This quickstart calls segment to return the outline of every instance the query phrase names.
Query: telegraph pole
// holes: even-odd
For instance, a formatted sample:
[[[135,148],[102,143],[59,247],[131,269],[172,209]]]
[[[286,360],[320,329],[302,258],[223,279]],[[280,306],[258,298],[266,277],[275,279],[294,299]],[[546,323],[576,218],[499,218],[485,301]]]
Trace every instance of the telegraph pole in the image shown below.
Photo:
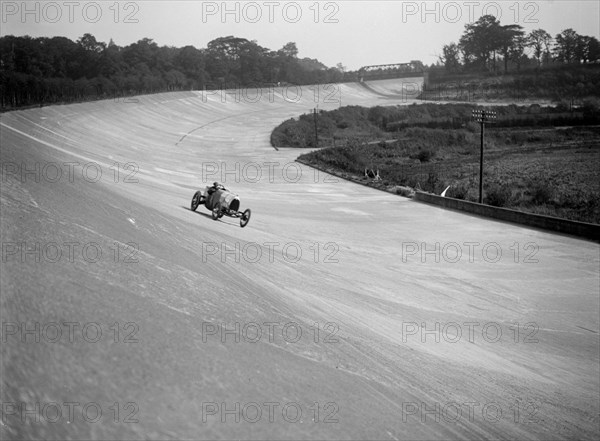
[[[318,146],[318,136],[317,121],[318,107],[313,109],[314,119],[315,140],[315,148],[319,147]]]
[[[479,189],[479,203],[482,204],[483,202],[483,167],[484,147],[484,143],[485,123],[494,123],[497,116],[496,112],[487,110],[473,110],[472,115],[475,120],[481,124],[481,135],[480,158],[480,166]]]

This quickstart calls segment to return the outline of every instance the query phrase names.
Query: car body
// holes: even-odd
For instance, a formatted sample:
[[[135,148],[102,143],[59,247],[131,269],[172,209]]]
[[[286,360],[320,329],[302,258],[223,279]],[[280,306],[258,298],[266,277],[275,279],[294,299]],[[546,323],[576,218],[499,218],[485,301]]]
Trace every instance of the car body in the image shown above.
[[[242,212],[240,210],[240,200],[238,195],[228,190],[224,187],[216,183],[212,186],[208,186],[202,191],[197,191],[192,198],[191,206],[191,210],[195,212],[199,205],[204,205],[212,214],[213,219],[217,220],[224,216],[240,218],[240,225],[243,229],[248,223],[251,215],[251,210],[247,209]]]

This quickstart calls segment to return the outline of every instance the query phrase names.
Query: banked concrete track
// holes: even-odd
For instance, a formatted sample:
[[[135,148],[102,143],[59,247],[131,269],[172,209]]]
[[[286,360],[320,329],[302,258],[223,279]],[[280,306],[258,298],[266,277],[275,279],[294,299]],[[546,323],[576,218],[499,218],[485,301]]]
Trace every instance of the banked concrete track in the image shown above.
[[[599,244],[439,209],[335,179],[292,162],[300,151],[270,148],[269,136],[274,125],[315,107],[315,88],[304,88],[298,102],[286,101],[281,94],[264,91],[260,100],[249,90],[241,103],[195,92],[143,96],[133,103],[106,101],[11,112],[1,116],[1,228],[3,252],[1,274],[2,364],[2,439],[507,439],[597,439],[599,406]],[[245,230],[232,218],[213,221],[203,206],[195,213],[188,209],[194,190],[215,180],[226,166],[226,182],[254,212]],[[380,105],[381,97],[354,83],[336,89],[343,104]],[[340,104],[323,102],[327,91],[320,89],[319,108],[334,108]],[[133,163],[138,172],[124,169],[124,163]]]
[[[358,84],[373,94],[384,98],[404,101],[405,100],[413,100],[422,92],[424,77],[411,77],[398,80],[400,79],[391,79],[372,81],[363,81]]]

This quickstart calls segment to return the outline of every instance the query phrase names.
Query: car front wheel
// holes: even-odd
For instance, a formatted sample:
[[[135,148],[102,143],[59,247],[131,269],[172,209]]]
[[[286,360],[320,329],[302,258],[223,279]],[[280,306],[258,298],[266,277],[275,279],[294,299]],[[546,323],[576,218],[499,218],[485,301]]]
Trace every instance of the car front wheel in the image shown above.
[[[191,209],[192,211],[196,211],[197,207],[200,205],[202,197],[200,191],[197,191],[194,195],[191,202]]]

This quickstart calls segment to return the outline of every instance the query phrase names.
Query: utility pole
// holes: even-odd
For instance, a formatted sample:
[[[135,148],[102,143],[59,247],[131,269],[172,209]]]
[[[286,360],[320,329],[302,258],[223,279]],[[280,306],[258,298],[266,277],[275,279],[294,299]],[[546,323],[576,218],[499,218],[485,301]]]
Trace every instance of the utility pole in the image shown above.
[[[317,123],[318,107],[313,109],[314,119],[315,140],[315,148],[319,147],[318,146],[318,134]]]
[[[487,110],[473,110],[472,115],[475,120],[481,124],[481,136],[480,159],[480,166],[479,189],[479,203],[482,204],[483,202],[483,165],[484,147],[484,143],[485,123],[494,123],[497,117],[496,112]]]

